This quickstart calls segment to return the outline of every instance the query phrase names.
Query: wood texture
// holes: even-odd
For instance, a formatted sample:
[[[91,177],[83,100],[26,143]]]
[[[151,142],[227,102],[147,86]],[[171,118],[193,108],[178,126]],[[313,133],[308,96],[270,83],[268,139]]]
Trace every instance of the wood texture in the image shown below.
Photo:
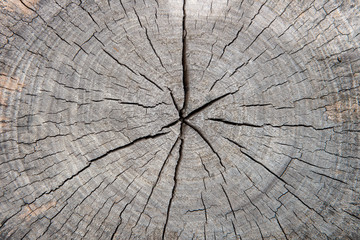
[[[359,139],[360,1],[203,0],[154,0],[146,1],[106,0],[71,1],[67,0],[5,0],[0,2],[0,216],[0,239],[359,239],[360,210],[359,205]]]

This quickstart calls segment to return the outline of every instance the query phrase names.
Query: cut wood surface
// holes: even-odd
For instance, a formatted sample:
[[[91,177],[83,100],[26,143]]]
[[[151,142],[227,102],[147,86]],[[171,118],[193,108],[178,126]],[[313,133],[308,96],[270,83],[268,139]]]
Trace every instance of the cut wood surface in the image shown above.
[[[359,135],[360,105],[359,95],[360,63],[360,1],[254,0],[137,0],[1,0],[0,8],[0,239],[328,239],[360,239]]]

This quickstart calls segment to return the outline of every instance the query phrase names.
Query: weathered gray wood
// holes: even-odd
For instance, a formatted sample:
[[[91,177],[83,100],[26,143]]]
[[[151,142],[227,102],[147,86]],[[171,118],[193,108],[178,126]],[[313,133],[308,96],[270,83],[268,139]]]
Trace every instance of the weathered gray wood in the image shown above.
[[[360,1],[302,1],[256,0],[154,1],[96,0],[89,1],[49,0],[6,0],[0,2],[0,187],[0,239],[359,239],[360,210],[359,205],[359,139]]]

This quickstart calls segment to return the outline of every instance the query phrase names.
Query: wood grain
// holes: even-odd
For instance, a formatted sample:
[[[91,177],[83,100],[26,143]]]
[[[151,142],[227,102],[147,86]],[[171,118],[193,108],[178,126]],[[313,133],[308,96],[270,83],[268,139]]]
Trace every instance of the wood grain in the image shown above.
[[[72,1],[66,0],[12,1],[0,2],[0,239],[359,239],[360,210],[359,205],[359,143],[360,1],[203,0],[162,0],[148,1],[102,0]]]

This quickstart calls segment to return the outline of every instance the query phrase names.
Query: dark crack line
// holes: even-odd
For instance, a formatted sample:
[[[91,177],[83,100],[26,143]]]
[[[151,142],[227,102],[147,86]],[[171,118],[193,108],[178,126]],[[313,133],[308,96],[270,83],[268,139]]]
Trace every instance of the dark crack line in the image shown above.
[[[244,193],[247,198],[252,206],[256,208],[254,209],[257,209],[259,213],[262,217],[264,216],[262,212],[260,210],[257,205],[255,205],[251,199],[247,194],[245,190]],[[255,184],[253,185],[257,188]],[[249,178],[248,175],[247,177]]]
[[[138,142],[149,139],[153,139],[167,134],[171,132],[166,132],[164,133],[160,133],[153,135],[149,135],[141,137],[138,138],[134,140],[129,143],[118,147],[110,150],[103,154],[93,159],[89,160],[89,162],[93,162],[103,158],[110,154],[114,152],[128,147],[137,143]]]
[[[37,12],[35,11],[36,10],[30,7],[26,4],[25,4],[23,0],[20,0],[20,1],[22,4],[23,5],[28,9],[36,13],[37,15]]]
[[[210,52],[211,52],[211,56],[210,57],[207,65],[203,71],[202,74],[201,81],[203,81],[204,75],[206,71],[209,67],[212,61],[213,57],[213,50],[215,43],[216,45],[217,40],[214,40],[216,41],[212,44]]]
[[[102,50],[116,62],[121,66],[126,68],[127,69],[135,75],[139,76],[139,75],[156,87],[160,90],[163,91],[164,91],[161,87],[152,80],[150,79],[145,75],[144,74],[135,72],[135,71],[128,66],[126,64],[122,63],[110,53],[104,49]]]
[[[15,216],[22,211],[22,208],[27,204],[25,204],[21,206],[19,210],[12,215],[8,217],[4,217],[6,218],[1,222],[0,226],[0,230],[3,226],[5,226],[6,223]]]
[[[225,72],[219,79],[215,80],[215,81],[210,88],[209,92],[213,89],[217,82],[221,81],[227,74],[227,72]]]
[[[116,191],[112,196],[108,197],[104,203],[102,205],[97,211],[94,216],[89,223],[88,225],[87,223],[86,230],[87,230],[83,238],[86,239],[86,235],[90,232],[89,231],[88,227],[89,228],[96,217],[104,207],[105,205],[109,200],[117,195]],[[103,190],[103,192],[117,180],[118,180],[120,175],[121,175],[125,172],[133,166],[131,166],[125,169],[114,177],[114,179],[109,183],[106,186]],[[117,203],[125,199],[125,196],[117,202],[115,201],[113,204]],[[99,230],[98,228],[96,232],[100,231]],[[99,229],[100,227],[102,225],[99,225]],[[107,217],[106,215],[105,220]],[[109,210],[111,210],[110,208]]]
[[[98,24],[90,13],[91,12],[88,12],[81,4],[79,5],[82,10],[85,11],[95,24],[100,28],[100,25]]]
[[[149,82],[151,83],[159,89],[159,90],[164,91],[161,87],[152,80],[150,79],[145,75],[141,73],[139,73],[140,75],[141,76]]]
[[[144,108],[155,108],[159,106],[160,105],[164,105],[162,104],[168,105],[167,103],[163,102],[158,103],[154,105],[144,105],[140,103],[134,102],[119,102],[120,104],[127,105],[133,105],[138,106]]]
[[[255,223],[257,226],[260,233],[261,237],[262,240],[264,239],[261,229],[256,221],[255,222]]]
[[[318,175],[331,179],[335,181],[337,181],[344,184],[348,184],[347,183],[339,179],[337,179],[335,178],[322,173],[316,172],[311,170],[311,172],[312,172]]]
[[[207,210],[203,197],[202,192],[201,193],[201,199],[204,211],[205,217],[205,221],[206,219],[205,223],[209,222],[208,221]]]
[[[230,142],[234,144],[239,147],[240,152],[253,161],[261,166],[274,176],[285,184],[289,186],[292,186],[289,184],[282,178],[276,174],[266,166],[262,163],[257,160],[247,153],[242,150],[247,148],[245,148],[233,140],[230,139],[226,137],[222,137],[224,138]]]
[[[138,75],[136,72],[125,64],[121,63],[120,61],[107,51],[104,49],[102,50],[115,61],[121,66],[124,67],[133,73],[133,74]]]
[[[191,124],[187,121],[184,122],[184,123],[193,129],[204,141],[210,148],[215,155],[216,155],[219,160],[221,166],[225,169],[227,168],[224,165],[220,156],[215,150],[211,144],[210,142],[198,128]]]
[[[204,163],[202,158],[200,154],[199,153],[199,157],[201,161],[201,163],[204,169],[207,173],[210,179],[211,175],[209,171]]]
[[[123,4],[122,0],[119,0],[121,6],[126,16],[128,17],[127,11],[126,10]]]
[[[144,27],[146,36],[149,43],[154,53],[158,59],[162,67],[166,70],[166,69],[160,57],[155,49],[151,40],[148,34],[147,28]]]
[[[262,128],[267,126],[275,128],[280,128],[285,127],[294,128],[298,127],[311,128],[317,131],[324,130],[334,129],[334,127],[332,127],[318,128],[311,125],[303,124],[290,124],[274,125],[267,123],[259,125],[255,124],[248,123],[244,122],[234,122],[220,118],[209,118],[205,120],[207,120],[224,123],[229,125],[238,126],[244,126],[258,128]]]
[[[205,209],[201,208],[203,209],[201,209],[187,210],[185,214],[190,213],[202,211],[205,211]]]
[[[286,165],[284,169],[280,175],[279,177],[282,177],[288,169],[290,165],[294,159],[295,158],[291,158]]]
[[[355,215],[355,214],[352,213],[345,210],[342,211],[353,217],[359,220],[360,220],[360,217]]]
[[[313,208],[308,205],[300,198],[295,194],[292,192],[285,186],[285,187],[288,191],[288,193],[289,193],[299,201],[306,207],[311,210],[317,214],[326,222],[327,222],[325,218],[317,211]]]
[[[180,110],[178,105],[173,94],[172,90],[169,88],[167,89],[169,90],[172,101],[176,109],[179,113],[179,118],[181,118],[180,114]]]
[[[86,51],[82,46],[82,45],[77,44],[79,43],[74,42],[75,45],[79,47],[79,49],[73,57],[72,60],[73,62],[76,57],[80,52],[81,51],[82,51],[86,54],[88,55],[90,53],[86,52]]]
[[[153,193],[160,179],[166,164],[168,161],[169,157],[170,157],[173,150],[177,144],[179,140],[179,138],[177,138],[175,142],[171,148],[166,158],[163,163],[159,172],[156,180],[146,201],[146,202],[133,228],[137,225],[148,204]]]
[[[253,21],[256,17],[257,16],[259,15],[262,8],[264,7],[268,0],[265,1],[265,2],[261,4],[260,8],[258,10],[256,14],[255,12],[255,14],[250,20],[250,22],[246,29],[247,31],[251,25],[252,25]]]
[[[127,203],[122,210],[119,215],[120,221],[117,225],[114,231],[111,236],[111,240],[113,240],[119,228],[122,223],[122,215],[123,213],[126,209],[133,201],[136,197],[138,193],[141,190],[138,190],[138,191],[135,195],[130,201],[130,202]]]
[[[64,205],[54,216],[49,219],[49,223],[45,230],[41,235],[39,238],[40,238],[46,234],[49,230],[52,224],[54,219],[67,207],[70,205],[70,200],[79,190],[79,189],[83,187],[87,189],[87,187],[86,185],[91,181],[98,176],[102,174],[100,171],[96,176],[92,176],[94,177],[89,179],[83,184],[80,184],[71,194],[71,195],[67,197],[64,201],[65,204]],[[78,205],[78,203],[76,207],[75,205],[75,209],[76,209]],[[101,182],[100,186],[102,184]],[[64,221],[67,222],[67,221],[68,220]]]
[[[262,34],[269,28],[270,28],[271,24],[278,18],[276,17],[267,25],[269,26],[267,26],[261,30],[253,40],[245,49],[243,52],[247,51],[255,42],[260,36]]]
[[[314,167],[322,169],[329,169],[329,168],[318,166],[309,162],[303,160],[299,158],[292,158],[295,160],[299,161],[303,163],[311,166]]]
[[[183,156],[183,145],[184,143],[183,134],[185,126],[182,122],[181,127],[180,134],[177,141],[180,140],[179,153],[179,157],[178,157],[174,172],[174,178],[173,176],[174,185],[173,185],[171,197],[169,201],[167,211],[166,218],[164,226],[162,235],[162,239],[164,240],[165,238],[166,229],[168,224],[171,208],[174,197],[175,197],[178,180],[179,167]]]
[[[143,140],[156,138],[167,134],[171,132],[166,132],[164,133],[160,133],[153,135],[149,135],[138,138],[129,143],[110,150],[103,154],[93,159],[87,161],[89,162],[89,163],[79,171],[67,178],[59,185],[55,188],[48,191],[44,192],[33,200],[32,202],[26,204],[31,204],[41,197],[46,194],[49,194],[56,191],[66,184],[66,183],[74,178],[83,172],[90,167],[92,163],[101,159],[116,151],[129,147],[134,144]],[[24,205],[22,207],[26,205],[24,203]]]
[[[245,126],[257,128],[261,128],[265,126],[263,125],[257,125],[249,123],[241,123],[233,122],[219,118],[207,118],[209,119],[205,119],[208,120],[218,122],[224,123],[229,125],[240,126]]]
[[[186,0],[184,0],[183,3],[183,7],[182,12],[183,10],[182,27],[182,71],[183,69],[182,76],[184,94],[184,98],[183,105],[180,111],[180,114],[183,118],[188,104],[189,96],[189,79],[187,65],[187,57],[186,53],[187,47],[186,35],[187,37],[186,26],[186,10],[185,8],[186,4]]]
[[[162,127],[160,130],[161,131],[166,128],[169,128],[175,125],[179,122],[180,122],[180,118],[178,119],[177,120],[170,123]]]
[[[279,221],[277,216],[275,215],[276,220],[281,230],[284,235],[285,239],[288,240],[287,236],[282,226]]]
[[[135,8],[133,8],[135,14],[137,18],[139,24],[141,28],[144,28],[141,21],[139,16]]]
[[[238,88],[237,90],[233,92],[229,92],[218,97],[212,100],[196,109],[189,113],[185,118],[186,119],[188,119],[198,113],[202,111],[213,104],[226,97],[230,95],[232,95],[238,92],[239,90]]]
[[[242,63],[240,66],[236,67],[234,71],[228,76],[231,77],[236,73],[243,67],[249,64],[249,63],[251,59],[250,57],[246,62]]]
[[[125,196],[120,199],[113,202],[112,203],[105,216],[103,219],[103,221],[99,225],[96,231],[97,232],[99,232],[101,228],[101,226],[103,226],[105,222],[108,218],[112,211],[113,207],[123,201],[126,197],[127,196]],[[102,233],[99,238],[100,240],[105,231],[105,228],[102,232]],[[116,196],[117,195],[116,191],[115,194],[112,196]],[[86,238],[85,239],[86,234],[85,233],[84,238],[85,240]]]
[[[233,229],[235,236],[235,237],[239,237],[238,236],[235,225],[232,219],[231,220],[231,221]]]
[[[158,59],[162,67],[166,70],[166,68],[165,68],[163,63],[160,57],[155,49],[151,40],[148,34],[148,31],[146,27],[142,25],[142,23],[138,14],[135,8],[133,8],[135,14],[138,20],[140,27],[144,29],[145,30],[145,34],[150,46],[152,49],[154,53]]]
[[[223,51],[219,58],[220,59],[221,59],[225,52],[227,47],[228,47],[234,43],[235,41],[239,36],[239,35],[243,28],[243,24],[241,27],[236,34],[236,35],[230,43],[226,44],[224,48],[223,47]]]
[[[235,211],[234,211],[230,200],[229,197],[222,184],[220,184],[224,193],[226,197],[232,213],[235,219],[236,219]]]

